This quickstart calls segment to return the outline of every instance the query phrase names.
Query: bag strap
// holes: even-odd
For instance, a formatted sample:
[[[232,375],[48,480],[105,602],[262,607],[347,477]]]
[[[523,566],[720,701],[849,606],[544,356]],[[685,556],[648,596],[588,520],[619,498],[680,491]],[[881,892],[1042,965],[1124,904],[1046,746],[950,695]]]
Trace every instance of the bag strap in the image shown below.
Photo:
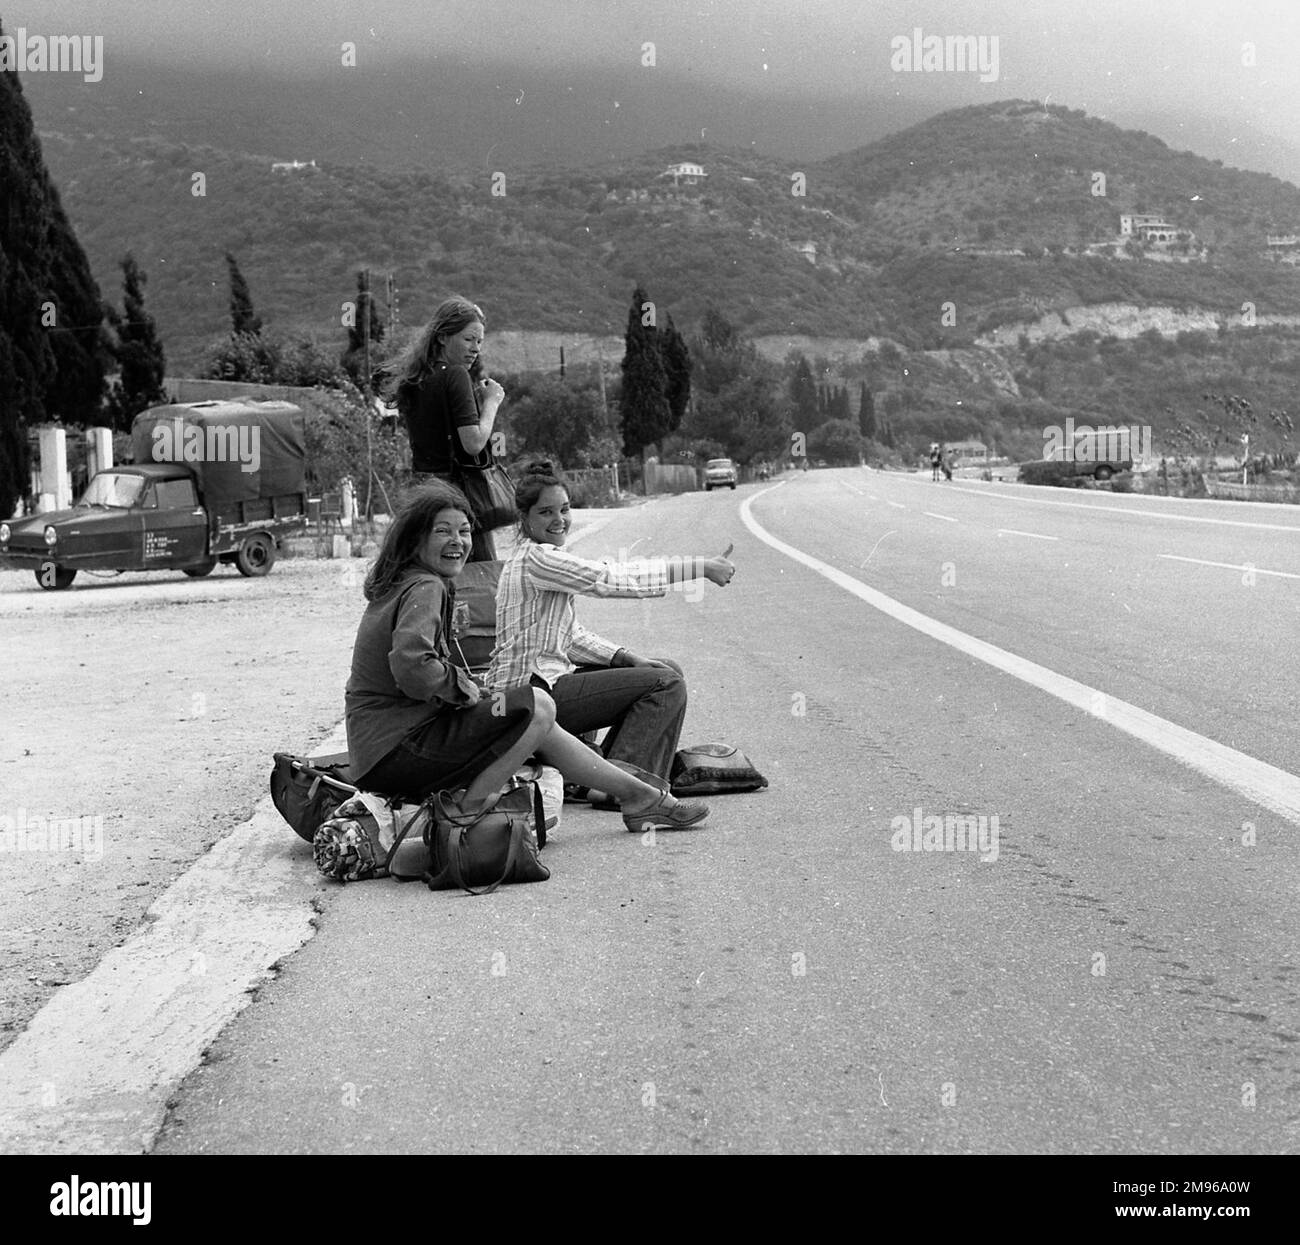
[[[317,790],[322,782],[328,785],[355,795],[360,789],[336,778],[302,761],[293,760],[290,765],[293,770],[310,776],[313,780],[307,794],[308,799],[314,798]]]
[[[547,839],[547,833],[545,821],[545,809],[542,797],[540,783],[533,781],[533,793],[535,830],[539,851],[546,846]]]
[[[431,817],[431,811],[425,802],[397,835],[393,844],[386,856],[384,866],[391,877],[398,881],[408,881],[419,880],[426,875],[422,874],[401,874],[394,872],[391,866],[399,847],[422,817]]]

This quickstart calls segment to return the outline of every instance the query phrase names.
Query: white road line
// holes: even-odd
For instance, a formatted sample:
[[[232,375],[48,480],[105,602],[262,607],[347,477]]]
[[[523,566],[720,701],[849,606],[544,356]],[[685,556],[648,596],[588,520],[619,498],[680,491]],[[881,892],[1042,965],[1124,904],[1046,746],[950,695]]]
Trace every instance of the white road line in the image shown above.
[[[887,504],[895,508],[902,509],[907,509],[903,504],[888,500]]]
[[[1104,693],[928,617],[770,534],[752,515],[752,504],[770,489],[748,497],[739,510],[743,523],[764,543],[809,568],[881,612],[927,636],[952,647],[1045,692],[1129,734],[1294,823],[1300,824],[1300,778]]]
[[[1268,570],[1248,564],[1232,564],[1167,554],[1158,554],[1159,558],[1245,572],[1249,571],[1256,574],[1295,579],[1300,579],[1300,574]]]
[[[878,501],[879,499],[878,495],[868,494],[868,498],[874,501]]]
[[[1132,514],[1186,522],[1291,532],[1300,534],[1300,526],[1279,524],[1244,522],[1213,517],[1179,514],[1168,512],[1099,504],[1078,503],[995,492],[991,490],[954,487],[953,491],[957,491],[981,497],[995,497],[1028,504],[1035,504],[1061,508],[1072,508],[1117,515]],[[1240,504],[1257,506],[1261,503],[1247,503]],[[1215,504],[1236,504],[1224,501]]]
[[[952,522],[958,522],[956,518],[933,512],[923,511],[924,515],[945,521]]]
[[[1059,537],[1024,531],[1013,529],[997,529],[997,535],[1009,534],[1050,541],[1056,541],[1060,539]]]

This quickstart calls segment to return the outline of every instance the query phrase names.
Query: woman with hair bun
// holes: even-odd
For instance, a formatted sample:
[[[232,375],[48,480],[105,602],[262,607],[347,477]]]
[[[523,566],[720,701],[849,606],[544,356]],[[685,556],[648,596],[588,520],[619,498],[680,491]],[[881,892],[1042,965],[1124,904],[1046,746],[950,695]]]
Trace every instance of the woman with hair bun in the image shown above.
[[[504,563],[497,598],[497,643],[486,680],[490,689],[504,691],[528,685],[548,690],[556,705],[556,722],[574,736],[609,727],[602,749],[608,760],[627,763],[667,783],[686,711],[687,690],[680,666],[671,661],[640,656],[583,628],[576,620],[574,596],[642,598],[665,595],[670,584],[704,578],[724,587],[735,574],[730,545],[721,557],[692,556],[657,559],[644,565],[628,563],[607,564],[581,558],[563,549],[571,525],[568,486],[550,461],[528,463],[515,486],[521,539],[515,554]],[[691,825],[684,810],[671,824]]]
[[[485,452],[490,460],[492,435],[496,415],[506,394],[501,385],[483,374],[481,353],[486,321],[481,307],[457,295],[441,302],[429,323],[389,366],[388,399],[395,403],[404,420],[411,444],[413,481],[417,484],[433,479],[454,482],[452,452],[465,463]],[[495,548],[490,532],[476,528],[469,561],[495,560]]]
[[[537,756],[575,783],[596,785],[620,797],[629,830],[672,823],[681,808],[707,814],[701,805],[680,805],[658,785],[613,766],[556,724],[555,703],[545,690],[526,683],[502,695],[489,697],[458,658],[452,628],[456,578],[463,569],[472,536],[467,501],[459,490],[440,482],[417,489],[408,497],[390,525],[363,590],[368,603],[357,631],[346,695],[346,725],[350,757],[360,787],[391,796],[418,799],[442,790],[464,815],[490,808],[506,781],[529,755]]]

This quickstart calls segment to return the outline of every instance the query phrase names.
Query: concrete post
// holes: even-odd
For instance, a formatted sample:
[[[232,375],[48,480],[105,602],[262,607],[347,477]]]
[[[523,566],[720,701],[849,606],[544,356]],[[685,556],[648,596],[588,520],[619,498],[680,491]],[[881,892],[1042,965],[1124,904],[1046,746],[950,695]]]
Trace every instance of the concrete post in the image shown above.
[[[67,465],[66,432],[61,426],[42,426],[39,431],[39,449],[41,465],[41,484],[38,511],[44,512],[67,508],[71,506],[71,492]]]
[[[344,477],[341,483],[341,517],[340,522],[343,527],[350,528],[356,513],[354,484],[351,477]]]
[[[113,465],[112,430],[108,427],[90,427],[86,431],[86,439],[88,450],[88,475],[91,479],[96,473],[111,469]]]

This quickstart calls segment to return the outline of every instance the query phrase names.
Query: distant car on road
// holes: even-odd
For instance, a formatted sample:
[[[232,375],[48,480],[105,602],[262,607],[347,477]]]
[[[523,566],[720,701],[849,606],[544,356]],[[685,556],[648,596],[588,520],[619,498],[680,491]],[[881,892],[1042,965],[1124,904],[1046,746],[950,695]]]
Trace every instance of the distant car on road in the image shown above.
[[[736,487],[738,476],[737,469],[733,461],[727,458],[708,460],[705,469],[705,483],[706,491],[711,491],[715,487],[729,486],[733,491]]]

